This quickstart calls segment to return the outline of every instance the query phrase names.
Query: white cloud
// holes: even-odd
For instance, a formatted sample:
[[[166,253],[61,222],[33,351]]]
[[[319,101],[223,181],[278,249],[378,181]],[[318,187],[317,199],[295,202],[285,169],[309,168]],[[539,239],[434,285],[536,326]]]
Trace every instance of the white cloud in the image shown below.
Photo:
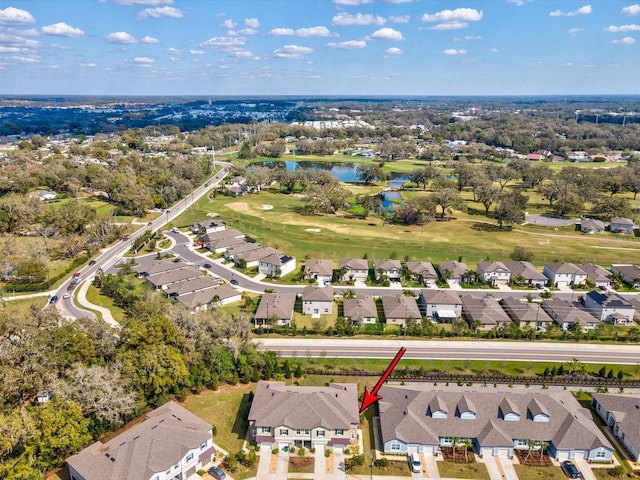
[[[366,41],[362,40],[348,40],[350,41],[337,42],[339,43],[331,42],[326,45],[332,48],[344,49],[348,49],[363,48],[367,46]]]
[[[14,63],[39,63],[40,61],[40,57],[36,55],[32,55],[28,56],[17,56],[7,57],[6,60],[7,60]]]
[[[410,15],[396,16],[393,15],[389,17],[389,21],[395,23],[408,23],[410,19]]]
[[[240,58],[251,58],[255,55],[251,52],[243,49],[236,49],[238,50],[234,50],[231,52],[233,56]]]
[[[443,54],[451,56],[458,55],[463,55],[467,54],[467,50],[463,49],[447,49],[443,51]]]
[[[88,62],[90,63],[81,63],[80,66],[82,67],[89,68],[93,68],[97,66],[97,64],[92,62]]]
[[[633,24],[629,24],[627,25],[615,26],[611,25],[604,30],[609,32],[613,33],[625,32],[634,31],[640,31],[640,25]]]
[[[223,22],[222,26],[225,28],[230,29],[234,29],[236,28],[236,24],[233,20],[229,19],[227,19]]]
[[[99,0],[103,3],[106,3],[110,1],[113,3],[121,5],[155,5],[172,4],[174,0]]]
[[[385,27],[374,32],[369,38],[380,40],[384,40],[397,41],[405,40],[401,32],[389,27]]]
[[[434,14],[424,14],[421,19],[424,22],[437,22],[442,23],[465,22],[472,22],[481,20],[483,16],[483,12],[475,9],[467,8],[458,8],[454,10],[443,10]]]
[[[137,15],[137,19],[158,18],[163,17],[176,19],[183,18],[183,12],[175,7],[165,6],[163,7],[151,8],[147,8],[141,11]]]
[[[506,0],[508,4],[509,3],[512,3],[519,7],[524,5],[525,3],[529,3],[533,1],[534,0]]]
[[[568,33],[572,35],[576,34],[584,30],[581,28],[571,28],[567,30],[567,34]]]
[[[382,17],[371,14],[365,14],[359,13],[352,15],[345,12],[340,12],[334,16],[332,20],[332,24],[338,26],[361,26],[372,25],[381,26],[385,24],[386,20]]]
[[[126,44],[133,44],[138,42],[133,36],[126,32],[113,32],[106,36],[107,41],[111,43]]]
[[[634,4],[623,8],[621,11],[621,14],[629,16],[633,16],[640,15],[640,4]]]
[[[373,0],[333,0],[334,3],[340,5],[356,6],[361,5],[372,3]]]
[[[157,38],[149,36],[146,36],[141,39],[140,40],[141,43],[150,44],[158,44],[159,42],[159,40]]]
[[[614,44],[631,45],[632,45],[636,43],[636,42],[635,38],[631,37],[625,37],[623,38],[618,40],[614,40],[610,43]]]
[[[171,55],[178,55],[182,54],[182,51],[178,49],[171,47],[167,49],[166,52]]]
[[[69,37],[79,37],[84,35],[84,31],[78,28],[75,28],[63,22],[58,23],[42,27],[43,33],[54,36]]]
[[[246,45],[246,38],[240,37],[222,36],[220,37],[213,37],[206,41],[200,44],[201,47],[216,47],[220,48],[239,47]]]
[[[0,53],[17,53],[21,51],[22,50],[18,47],[12,46],[8,46],[0,45]]]
[[[403,54],[403,51],[400,49],[396,47],[392,47],[385,50],[385,54],[390,55],[398,55]]]
[[[246,19],[245,20],[245,26],[248,28],[255,29],[259,28],[260,24],[259,20],[256,18],[248,18]]]
[[[154,63],[155,61],[155,59],[148,57],[135,57],[133,60],[134,63],[138,64],[149,65]]]
[[[17,47],[23,49],[30,49],[42,47],[42,43],[35,40],[29,39],[25,37],[15,33],[13,33],[12,29],[0,30],[0,44],[12,47]]]
[[[573,11],[565,12],[560,10],[556,10],[549,13],[549,16],[567,16],[571,17],[581,15],[592,14],[592,9],[591,5],[585,5]]]
[[[189,53],[193,55],[204,55],[204,51],[202,50],[198,50],[193,49],[189,50]]]
[[[460,37],[454,37],[454,40],[457,41],[479,41],[483,39],[483,37],[478,35],[479,36],[475,36],[467,35],[468,36]]]
[[[441,31],[467,28],[469,26],[469,22],[453,21],[454,22],[440,23],[428,29],[432,30],[436,30]]]
[[[315,26],[317,27],[302,28],[295,30],[288,28],[275,28],[270,31],[268,35],[277,36],[287,36],[310,37],[333,37],[337,35],[331,33],[326,27],[322,26]]]
[[[491,48],[490,52],[493,53],[498,53],[499,51],[499,49],[495,48]]]
[[[274,51],[274,56],[277,58],[298,60],[296,59],[302,59],[305,54],[313,53],[314,50],[310,47],[307,47],[295,45],[285,45],[285,46]]]
[[[30,12],[20,9],[13,7],[7,7],[7,8],[0,10],[0,25],[29,25],[35,23],[35,19]]]

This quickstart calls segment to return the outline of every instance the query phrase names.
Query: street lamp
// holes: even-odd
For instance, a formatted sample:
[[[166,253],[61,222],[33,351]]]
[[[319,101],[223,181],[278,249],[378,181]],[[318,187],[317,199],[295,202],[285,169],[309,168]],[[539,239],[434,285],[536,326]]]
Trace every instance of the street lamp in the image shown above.
[[[371,451],[368,451],[367,454],[370,459],[370,479],[372,480],[373,476],[373,455]]]

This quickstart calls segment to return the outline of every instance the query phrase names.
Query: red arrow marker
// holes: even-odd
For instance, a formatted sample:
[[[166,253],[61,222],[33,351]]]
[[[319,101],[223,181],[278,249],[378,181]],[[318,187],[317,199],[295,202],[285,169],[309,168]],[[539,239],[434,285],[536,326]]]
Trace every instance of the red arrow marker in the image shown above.
[[[364,396],[360,410],[360,414],[361,413],[372,404],[378,401],[381,397],[377,395],[377,393],[399,361],[405,352],[407,348],[401,347],[397,354],[384,372],[371,391],[366,387],[365,388]]]

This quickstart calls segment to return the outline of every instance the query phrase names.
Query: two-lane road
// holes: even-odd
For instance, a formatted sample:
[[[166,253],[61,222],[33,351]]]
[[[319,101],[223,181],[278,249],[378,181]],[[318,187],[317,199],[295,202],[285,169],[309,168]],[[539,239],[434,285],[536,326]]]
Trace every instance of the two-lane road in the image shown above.
[[[259,337],[257,341],[259,350],[269,350],[277,352],[280,357],[376,358],[393,358],[401,346],[407,348],[403,358],[413,359],[494,360],[537,362],[567,362],[576,359],[584,363],[615,364],[640,364],[640,347],[631,345],[592,344],[584,343],[485,341],[444,341],[403,339],[385,340],[368,338],[364,339],[312,339],[302,338],[288,339]]]

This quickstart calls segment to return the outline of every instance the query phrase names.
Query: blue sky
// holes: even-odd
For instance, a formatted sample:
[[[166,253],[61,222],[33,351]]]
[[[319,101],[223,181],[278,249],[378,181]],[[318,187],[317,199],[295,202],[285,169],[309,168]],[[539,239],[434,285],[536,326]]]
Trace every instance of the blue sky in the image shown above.
[[[640,94],[640,4],[630,0],[440,0],[0,0],[0,94],[223,95],[437,95]]]

